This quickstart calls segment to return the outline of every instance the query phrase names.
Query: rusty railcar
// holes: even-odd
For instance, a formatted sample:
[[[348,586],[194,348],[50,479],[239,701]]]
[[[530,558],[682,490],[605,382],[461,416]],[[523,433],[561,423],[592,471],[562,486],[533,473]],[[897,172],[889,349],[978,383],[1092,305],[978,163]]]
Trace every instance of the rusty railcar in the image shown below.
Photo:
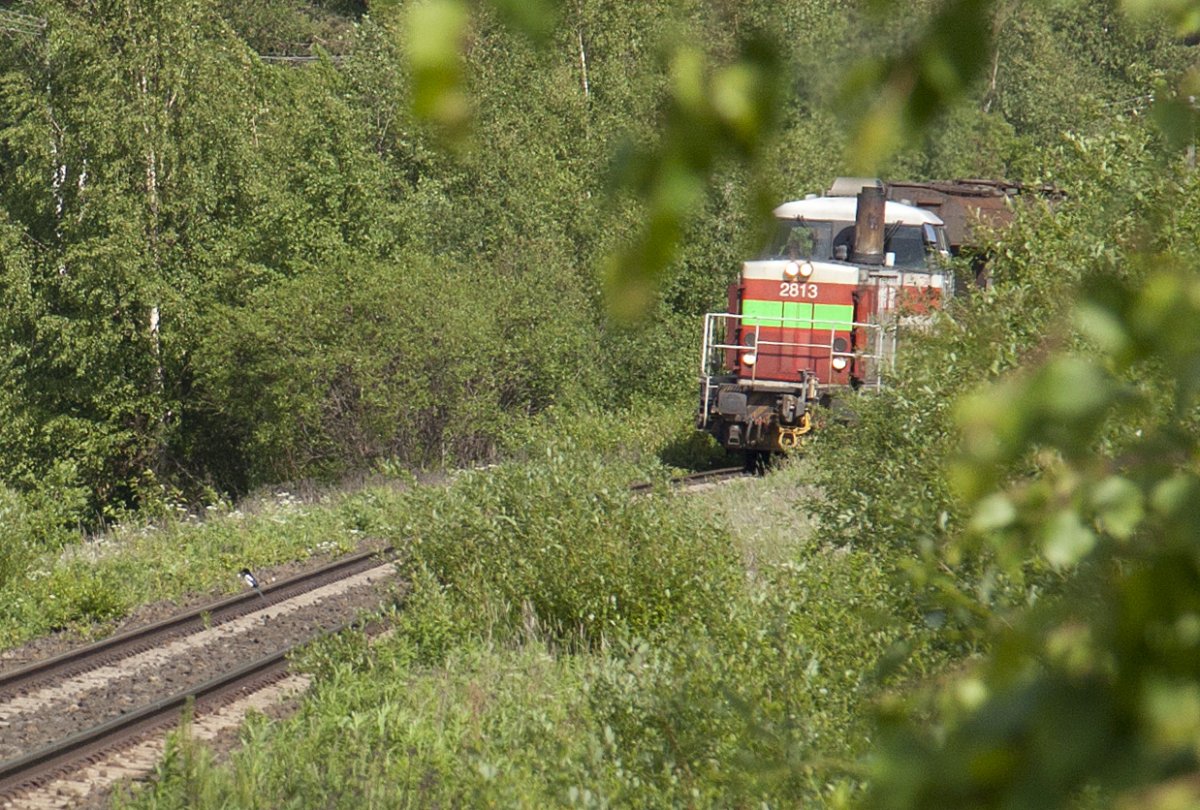
[[[1052,204],[1063,199],[1064,193],[1058,188],[1048,185],[1032,185],[1002,180],[971,179],[919,181],[892,181],[882,184],[887,199],[907,203],[932,212],[942,219],[951,254],[955,256],[970,254],[976,285],[983,287],[989,283],[988,258],[981,250],[984,232],[1004,229],[1010,225],[1019,206],[1037,202]],[[834,188],[846,183],[835,180]]]

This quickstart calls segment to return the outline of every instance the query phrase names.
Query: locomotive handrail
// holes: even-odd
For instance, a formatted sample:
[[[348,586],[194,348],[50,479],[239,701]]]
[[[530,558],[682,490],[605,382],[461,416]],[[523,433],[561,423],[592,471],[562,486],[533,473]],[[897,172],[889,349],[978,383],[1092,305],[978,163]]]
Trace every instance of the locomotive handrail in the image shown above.
[[[761,340],[761,323],[755,323],[755,345],[823,349],[827,349],[831,357],[844,356],[849,358],[884,359],[887,355],[882,352],[839,352],[834,348],[835,332],[845,332],[860,328],[881,337],[884,331],[894,332],[895,327],[878,323],[866,322],[825,321],[809,318],[795,318],[755,315],[750,317],[757,321],[769,321],[773,327],[777,322],[780,328],[803,328],[809,331],[827,331],[831,334],[828,342],[781,341]],[[702,376],[712,375],[709,369],[713,351],[734,350],[743,351],[752,347],[748,344],[715,342],[714,333],[717,320],[730,321],[744,320],[746,316],[733,313],[719,312],[705,314],[705,330],[701,372]],[[834,325],[816,327],[817,323]]]
[[[874,373],[872,379],[864,382],[867,387],[880,388],[883,367],[895,355],[896,325],[875,322],[835,321],[814,318],[754,315],[754,347],[771,346],[828,351],[828,358],[841,357],[873,361]],[[742,322],[748,317],[739,313],[716,312],[706,313],[700,372],[705,401],[709,401],[719,370],[724,364],[724,353],[730,351],[746,351],[750,346],[717,340],[716,331],[719,322],[728,334],[730,322]],[[798,329],[804,329],[810,332],[829,332],[829,342],[761,340],[761,330],[763,326]],[[861,328],[868,336],[868,350],[850,351],[837,351],[834,346],[837,332],[845,332]],[[752,366],[750,383],[758,382],[757,367]],[[702,426],[707,424],[707,409],[703,409]],[[887,351],[886,341],[890,338],[891,351]]]

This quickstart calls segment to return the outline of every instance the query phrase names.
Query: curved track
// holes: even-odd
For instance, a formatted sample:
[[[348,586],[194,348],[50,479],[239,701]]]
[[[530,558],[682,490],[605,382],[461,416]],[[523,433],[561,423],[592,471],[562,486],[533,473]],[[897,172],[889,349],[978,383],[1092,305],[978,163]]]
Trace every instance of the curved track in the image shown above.
[[[356,554],[264,588],[261,595],[252,590],[175,615],[167,619],[0,674],[0,740],[13,731],[8,720],[32,711],[53,712],[54,699],[73,712],[84,704],[74,704],[75,696],[96,685],[87,680],[102,680],[126,662],[155,655],[179,655],[165,651],[187,645],[187,639],[213,633],[224,626],[241,633],[235,626],[257,621],[259,627],[279,620],[291,601],[336,582],[367,576],[396,557],[394,548]],[[177,726],[181,711],[190,706],[197,714],[210,713],[286,676],[288,655],[296,648],[326,634],[354,626],[348,616],[333,627],[325,626],[264,654],[246,658],[238,667],[225,664],[217,675],[184,685],[168,677],[151,698],[139,697],[136,704],[118,708],[114,693],[125,699],[120,682],[100,698],[111,716],[4,761],[0,763],[0,801],[16,797],[123,749],[148,734]],[[749,476],[742,467],[733,467],[689,474],[666,482],[671,489],[692,489]],[[642,482],[629,488],[636,494],[653,491],[660,482]],[[58,690],[57,697],[44,697]]]

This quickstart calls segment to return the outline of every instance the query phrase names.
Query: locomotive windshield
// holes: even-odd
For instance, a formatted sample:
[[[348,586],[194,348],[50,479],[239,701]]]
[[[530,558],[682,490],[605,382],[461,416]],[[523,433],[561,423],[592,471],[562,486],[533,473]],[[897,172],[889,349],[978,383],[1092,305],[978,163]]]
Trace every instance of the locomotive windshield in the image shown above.
[[[800,220],[780,220],[772,240],[759,258],[763,260],[779,260],[808,259],[827,261],[839,258],[843,260],[853,252],[855,229],[853,223]],[[929,267],[929,255],[944,249],[939,231],[931,226],[914,224],[894,224],[887,227],[885,238],[885,252],[894,254],[894,266],[900,268],[919,269]]]
[[[926,268],[928,251],[934,247],[925,243],[921,226],[917,225],[901,225],[889,229],[885,237],[885,251],[895,254],[893,266],[900,268]]]
[[[929,253],[937,249],[936,242],[927,242],[924,228],[920,225],[892,224],[885,230],[884,252],[894,254],[892,266],[903,269],[923,269],[927,267]],[[842,248],[846,257],[852,253],[854,244],[855,228],[852,224],[840,229],[834,240],[835,255],[844,255],[837,249]]]
[[[778,220],[776,231],[767,247],[759,258],[764,260],[777,259],[806,259],[827,260],[832,257],[833,233],[834,223],[828,222],[801,220]]]

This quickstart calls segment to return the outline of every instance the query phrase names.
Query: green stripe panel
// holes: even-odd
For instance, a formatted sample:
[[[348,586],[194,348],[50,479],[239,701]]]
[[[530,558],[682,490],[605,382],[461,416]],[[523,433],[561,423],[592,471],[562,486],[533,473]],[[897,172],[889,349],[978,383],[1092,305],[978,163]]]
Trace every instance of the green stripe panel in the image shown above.
[[[813,308],[813,327],[819,329],[848,330],[852,328],[854,314],[852,305],[836,305],[816,304]]]
[[[747,326],[769,326],[791,328],[808,328],[824,330],[832,329],[842,331],[851,329],[853,322],[853,305],[814,304],[761,300],[744,300],[742,304],[743,324]],[[789,319],[788,323],[783,323],[781,319]]]
[[[806,328],[808,325],[797,321],[811,321],[813,317],[813,304],[801,303],[783,302],[783,317],[786,321],[784,326],[788,328]]]
[[[748,326],[779,326],[782,315],[783,305],[780,301],[746,300],[742,303],[743,325]]]

